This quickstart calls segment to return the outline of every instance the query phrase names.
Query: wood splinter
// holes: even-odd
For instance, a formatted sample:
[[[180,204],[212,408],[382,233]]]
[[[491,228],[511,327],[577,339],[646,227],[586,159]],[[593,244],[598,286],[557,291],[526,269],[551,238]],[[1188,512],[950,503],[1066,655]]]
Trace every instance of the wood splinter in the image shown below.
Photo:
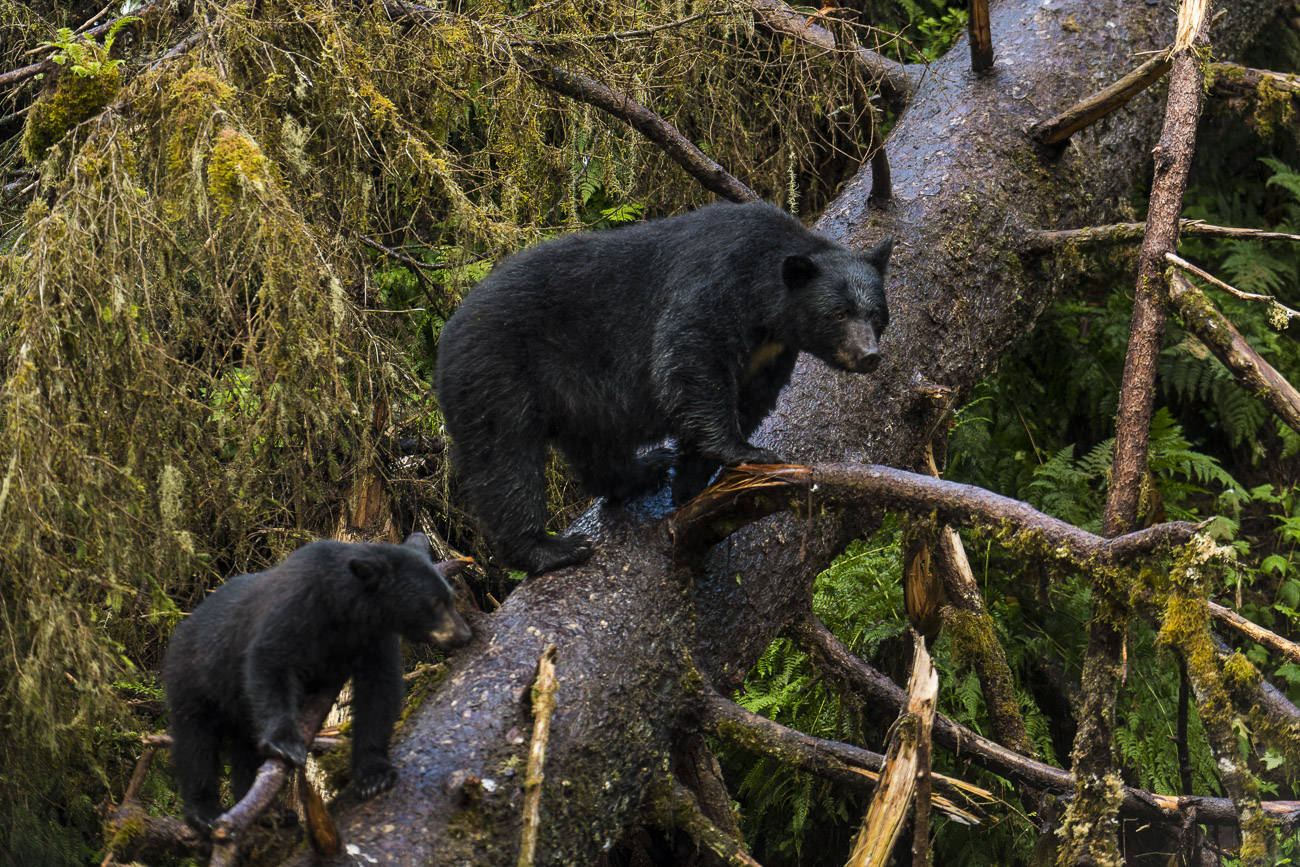
[[[551,721],[555,706],[555,691],[557,683],[555,663],[557,652],[556,644],[547,644],[539,660],[538,669],[532,692],[532,706],[534,718],[534,728],[523,786],[524,796],[521,839],[518,867],[532,867],[536,852],[538,828],[540,823],[540,802],[544,777],[544,766]]]

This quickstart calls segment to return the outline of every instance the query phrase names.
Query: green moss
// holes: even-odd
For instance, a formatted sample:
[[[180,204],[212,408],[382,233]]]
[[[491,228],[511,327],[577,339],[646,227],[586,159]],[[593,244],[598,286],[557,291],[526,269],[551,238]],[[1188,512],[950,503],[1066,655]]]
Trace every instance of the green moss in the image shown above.
[[[1083,862],[1099,867],[1119,867],[1124,862],[1114,844],[1118,829],[1118,810],[1123,801],[1123,784],[1118,775],[1112,773],[1100,778],[1092,777],[1080,780],[1078,788],[1079,795],[1068,804],[1063,821],[1057,833],[1063,839],[1056,863],[1060,867],[1070,867]]]
[[[1279,127],[1285,128],[1291,126],[1294,116],[1293,103],[1291,94],[1276,87],[1270,75],[1262,75],[1256,90],[1256,97],[1252,114],[1248,121],[1261,137],[1270,138],[1274,135],[1274,130]]]
[[[224,215],[231,215],[253,202],[252,206],[267,193],[272,183],[271,168],[260,148],[247,135],[226,126],[218,134],[209,156],[207,166],[207,193]]]
[[[29,112],[22,140],[23,154],[29,164],[37,165],[44,159],[47,149],[61,140],[77,125],[97,115],[114,100],[122,85],[119,68],[110,68],[96,75],[78,75],[68,70],[61,71],[55,91],[40,99]]]

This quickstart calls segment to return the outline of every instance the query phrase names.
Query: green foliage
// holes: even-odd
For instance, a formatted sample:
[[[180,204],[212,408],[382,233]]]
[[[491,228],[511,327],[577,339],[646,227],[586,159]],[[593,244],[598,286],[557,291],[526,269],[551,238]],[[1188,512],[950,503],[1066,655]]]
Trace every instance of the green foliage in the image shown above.
[[[99,76],[116,70],[124,61],[120,59],[107,59],[118,33],[126,25],[139,22],[139,18],[127,16],[115,21],[107,32],[102,47],[89,34],[76,35],[72,29],[65,27],[59,29],[54,40],[40,43],[37,47],[58,49],[49,59],[79,76]]]

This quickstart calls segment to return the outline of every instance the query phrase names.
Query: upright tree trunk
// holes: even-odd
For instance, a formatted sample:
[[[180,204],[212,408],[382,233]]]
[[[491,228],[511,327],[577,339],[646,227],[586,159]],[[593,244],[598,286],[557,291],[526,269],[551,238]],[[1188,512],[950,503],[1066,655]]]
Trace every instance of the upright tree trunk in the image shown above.
[[[395,790],[343,813],[338,827],[355,860],[368,863],[513,864],[518,854],[523,772],[530,731],[529,686],[545,645],[556,643],[558,684],[547,752],[536,864],[587,864],[669,797],[675,742],[694,728],[688,696],[704,677],[725,694],[736,687],[764,647],[809,606],[813,578],[848,541],[871,527],[874,514],[823,514],[814,495],[806,515],[777,515],[744,528],[713,549],[700,565],[675,556],[660,502],[628,510],[598,509],[584,518],[601,546],[590,563],[523,583],[497,612],[476,622],[477,637],[451,663],[451,674],[411,714],[392,749],[401,776]],[[1134,54],[1169,45],[1175,20],[1167,5],[1103,0],[1004,0],[991,10],[995,66],[975,76],[964,40],[925,73],[909,108],[888,142],[893,196],[883,207],[868,206],[870,172],[860,172],[817,222],[821,232],[862,250],[889,233],[897,238],[888,286],[893,322],[882,343],[885,362],[874,376],[845,375],[806,357],[757,440],[794,461],[854,460],[911,467],[947,406],[936,406],[932,384],[947,387],[960,402],[1012,342],[1027,332],[1056,291],[1057,275],[1050,262],[1018,256],[1018,242],[1025,230],[1076,227],[1115,220],[1134,182],[1150,174],[1149,152],[1162,120],[1156,97],[1147,93],[1054,151],[1033,144],[1024,131],[1032,122],[1052,116],[1136,66]],[[1283,2],[1252,0],[1237,4],[1215,30],[1214,42],[1230,57]]]

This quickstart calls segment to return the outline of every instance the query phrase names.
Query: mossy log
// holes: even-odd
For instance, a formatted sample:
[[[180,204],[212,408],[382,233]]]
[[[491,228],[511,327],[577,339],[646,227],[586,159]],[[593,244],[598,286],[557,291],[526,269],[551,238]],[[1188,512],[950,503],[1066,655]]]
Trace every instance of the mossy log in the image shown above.
[[[696,563],[678,560],[662,509],[645,503],[637,510],[596,508],[582,520],[601,546],[590,563],[524,583],[495,614],[478,622],[476,639],[453,660],[450,675],[408,720],[392,749],[400,774],[396,789],[339,815],[339,831],[352,859],[368,863],[513,864],[518,854],[528,687],[543,647],[555,642],[561,659],[535,863],[590,864],[641,821],[664,822],[677,738],[698,728],[686,698],[701,675],[724,694],[735,688],[769,642],[809,608],[813,578],[847,542],[870,528],[874,512],[868,505],[801,515],[777,514],[744,527]],[[869,208],[870,172],[860,172],[822,215],[817,228],[851,247],[864,248],[888,233],[898,238],[889,291],[894,320],[882,343],[886,361],[873,377],[852,377],[805,358],[757,440],[793,461],[862,461],[913,466],[935,418],[934,402],[916,383],[939,383],[962,399],[1050,302],[1057,283],[1048,265],[1020,262],[1014,245],[1030,229],[1113,223],[1134,182],[1147,176],[1161,114],[1151,93],[1075,135],[1073,146],[1058,154],[1039,149],[1023,132],[1030,123],[1105,85],[1134,52],[1160,49],[1172,40],[1173,18],[1164,6],[1118,2],[1007,0],[994,6],[991,27],[999,62],[978,77],[969,72],[968,46],[961,40],[921,83],[889,142],[893,195],[885,208]],[[1277,0],[1250,0],[1215,29],[1216,47],[1232,57],[1282,3]]]

